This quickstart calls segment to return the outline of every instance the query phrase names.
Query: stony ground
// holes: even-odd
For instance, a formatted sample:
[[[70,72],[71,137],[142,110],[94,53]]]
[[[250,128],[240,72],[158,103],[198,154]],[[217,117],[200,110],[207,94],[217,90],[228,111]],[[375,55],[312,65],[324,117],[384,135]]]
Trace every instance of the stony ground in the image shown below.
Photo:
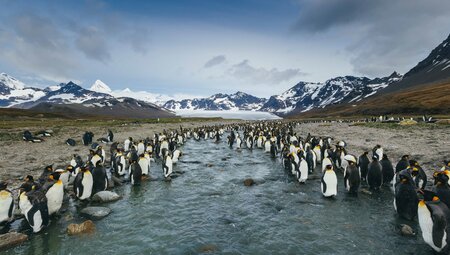
[[[430,177],[433,171],[439,169],[443,166],[443,160],[450,159],[450,125],[438,125],[432,124],[400,127],[390,124],[366,125],[358,125],[346,123],[329,123],[324,124],[314,123],[301,124],[297,130],[298,134],[305,137],[309,131],[311,135],[322,136],[330,136],[337,142],[343,139],[347,144],[348,153],[358,156],[365,151],[371,151],[374,146],[378,144],[384,148],[384,152],[395,166],[402,155],[411,155],[411,159],[417,160]]]
[[[0,140],[0,147],[3,151],[0,155],[0,179],[9,182],[9,188],[15,188],[19,186],[23,177],[29,174],[35,177],[39,177],[46,165],[54,164],[54,168],[65,168],[69,163],[73,154],[79,154],[84,160],[89,151],[90,146],[86,146],[82,145],[82,135],[87,131],[91,131],[95,134],[93,141],[106,136],[108,128],[102,127],[71,127],[69,120],[66,127],[47,127],[47,129],[58,129],[54,136],[50,137],[46,137],[44,142],[40,143],[23,142],[20,137],[14,140]],[[189,128],[207,125],[213,125],[225,123],[222,121],[212,121],[208,122],[159,123],[151,124],[131,124],[124,126],[117,126],[110,129],[114,132],[114,140],[122,142],[131,135],[135,140],[148,137],[152,137],[156,133],[163,132],[164,129],[168,130],[179,129],[181,124],[184,128]],[[38,128],[34,127],[24,127],[20,130],[29,130],[33,133],[42,130],[42,126]],[[76,140],[77,146],[69,146],[64,142],[69,138]],[[106,145],[104,150],[109,153],[109,145]],[[10,132],[19,132],[15,129]]]
[[[318,136],[332,136],[336,141],[343,140],[348,144],[348,152],[357,156],[366,151],[370,151],[375,145],[379,144],[384,147],[386,153],[391,160],[394,166],[402,155],[408,154],[418,161],[431,176],[432,171],[441,168],[443,159],[450,159],[450,126],[423,125],[394,128],[390,125],[373,127],[342,123],[309,123],[300,125],[297,130],[299,135],[306,137],[307,133]],[[81,145],[81,138],[85,131],[91,131],[95,134],[94,140],[106,136],[107,128],[103,127],[71,127],[68,121],[67,126],[59,127],[54,137],[47,137],[43,143],[32,143],[24,142],[19,139],[13,140],[0,140],[0,147],[2,151],[0,155],[0,179],[8,181],[11,189],[17,187],[25,175],[30,174],[37,177],[46,165],[52,164],[56,167],[65,167],[75,153],[83,156],[87,155],[89,147]],[[155,133],[161,132],[165,129],[179,129],[181,123],[185,128],[207,125],[212,125],[224,123],[219,121],[193,122],[154,124],[141,124],[112,127],[116,141],[123,142],[129,135],[136,139],[150,137]],[[77,145],[73,147],[66,145],[65,140],[71,137],[77,141]],[[37,128],[21,128],[21,130],[39,131]],[[107,152],[110,146],[105,146]]]

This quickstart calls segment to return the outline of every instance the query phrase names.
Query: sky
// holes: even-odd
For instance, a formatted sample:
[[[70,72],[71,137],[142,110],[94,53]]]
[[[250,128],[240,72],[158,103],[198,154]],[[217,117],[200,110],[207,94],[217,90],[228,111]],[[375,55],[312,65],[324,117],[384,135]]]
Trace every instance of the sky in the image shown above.
[[[31,86],[43,87],[73,81],[88,89],[98,78],[115,90],[129,88],[136,91],[145,91],[173,96],[177,98],[207,96],[217,93],[232,93],[240,91],[263,97],[281,93],[301,81],[322,82],[333,77],[348,75],[375,77],[387,76],[395,70],[404,74],[450,34],[450,1],[446,0],[225,0],[190,0],[106,1],[94,0],[38,1],[0,0],[0,71],[11,75]]]

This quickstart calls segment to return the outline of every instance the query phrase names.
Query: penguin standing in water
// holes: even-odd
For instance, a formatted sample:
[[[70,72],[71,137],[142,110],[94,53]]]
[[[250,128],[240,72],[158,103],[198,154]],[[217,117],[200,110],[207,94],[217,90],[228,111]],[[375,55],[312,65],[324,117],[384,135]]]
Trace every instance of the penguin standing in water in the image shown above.
[[[314,151],[310,149],[312,148],[307,148],[306,155],[305,159],[308,166],[308,169],[309,173],[313,173],[315,168],[314,155]],[[331,160],[327,163],[332,164],[331,161]]]
[[[411,176],[409,171],[406,169],[398,173],[399,181],[395,184],[395,188],[394,207],[397,213],[403,218],[412,221],[416,217],[417,213],[418,196]]]
[[[33,187],[30,183],[24,183],[20,189],[19,202],[19,206],[22,212],[32,229],[34,233],[41,231],[44,227],[48,225],[49,221],[49,217],[47,203],[47,199],[44,193],[40,189],[36,190],[34,185]]]
[[[273,142],[271,142],[270,151],[271,158],[274,158],[272,159],[276,158],[278,152],[277,145]]]
[[[143,177],[144,176],[148,176],[150,171],[150,165],[148,159],[145,155],[146,154],[142,154],[139,158],[139,159],[138,163],[141,169]]]
[[[241,137],[240,137],[239,133],[237,133],[236,142],[236,149],[241,149],[242,143]]]
[[[136,160],[134,159],[132,159],[130,165],[130,181],[132,185],[139,185],[141,184],[142,176],[142,170],[140,166]]]
[[[86,166],[82,166],[74,181],[74,192],[77,197],[81,200],[84,200],[90,198],[93,188],[93,177],[91,173],[87,167]]]
[[[450,211],[448,207],[443,203],[436,196],[430,201],[420,200],[418,204],[418,219],[424,241],[437,252],[445,254],[449,251],[450,233]]]
[[[115,168],[114,170],[117,176],[124,176],[126,173],[126,159],[124,155],[123,154],[123,150],[118,150],[118,151],[115,158],[115,165],[114,163]]]
[[[395,172],[397,173],[403,170],[408,168],[410,166],[409,161],[409,155],[403,155],[400,160],[397,164],[395,168]]]
[[[14,208],[15,206],[13,197],[11,192],[7,188],[7,183],[2,181],[1,183],[0,181],[0,226],[10,222],[13,220],[13,214]]]
[[[366,181],[368,170],[368,168],[370,161],[368,157],[368,153],[366,150],[358,159],[358,165],[362,181]]]
[[[378,159],[378,153],[374,154],[372,162],[369,164],[368,169],[367,178],[367,182],[370,188],[370,189],[377,190],[380,188],[383,182],[382,167]]]
[[[53,215],[53,214],[58,212],[62,206],[64,194],[64,185],[62,181],[60,179],[60,174],[56,172],[50,175],[49,180],[47,183],[44,188],[46,191],[45,195],[47,199],[48,213],[49,215]]]
[[[308,178],[308,171],[309,173],[308,165],[305,159],[302,157],[300,161],[299,168],[297,172],[297,179],[299,183],[305,183]]]
[[[382,167],[383,179],[383,184],[390,184],[393,179],[395,173],[394,172],[393,166],[391,162],[388,158],[386,154],[383,154],[383,157],[381,161],[380,159],[380,163]]]
[[[356,159],[353,155],[347,154],[344,158],[348,163],[348,165],[344,173],[344,185],[349,194],[357,194],[360,184],[361,180],[360,173],[356,165]]]
[[[173,164],[171,156],[168,154],[164,156],[163,159],[162,165],[164,177],[166,180],[170,180],[171,178],[172,171],[173,167]]]
[[[321,181],[321,190],[324,197],[333,197],[337,195],[337,177],[332,165],[328,165],[325,170],[322,176]]]
[[[172,161],[173,163],[177,163],[178,162],[180,157],[182,156],[182,152],[178,149],[177,149],[173,151],[172,156]]]
[[[93,182],[92,195],[93,195],[101,191],[103,191],[107,189],[108,185],[108,180],[106,170],[102,163],[103,162],[98,161],[95,167],[93,168],[92,173]]]

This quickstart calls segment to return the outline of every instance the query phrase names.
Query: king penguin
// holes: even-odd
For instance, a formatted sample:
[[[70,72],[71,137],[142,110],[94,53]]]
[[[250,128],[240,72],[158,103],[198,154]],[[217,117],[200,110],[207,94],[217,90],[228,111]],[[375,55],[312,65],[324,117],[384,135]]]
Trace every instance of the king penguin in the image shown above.
[[[19,206],[27,221],[33,230],[34,234],[40,231],[49,224],[49,216],[48,212],[47,199],[44,193],[40,189],[36,190],[35,186],[33,186],[29,183],[24,183],[20,189],[19,202]]]
[[[375,153],[372,162],[369,164],[368,169],[367,178],[367,182],[370,188],[370,189],[377,190],[380,188],[383,182],[382,167],[378,159],[378,153]]]
[[[102,162],[98,161],[95,167],[93,168],[92,173],[93,183],[92,194],[95,194],[101,191],[103,191],[107,189],[108,185],[108,179],[106,170]]]
[[[333,197],[337,195],[337,177],[332,165],[328,165],[325,170],[322,176],[321,181],[321,190],[324,197]]]
[[[370,161],[368,157],[368,153],[366,150],[358,159],[358,164],[361,177],[362,182],[363,181],[366,181],[367,176],[368,168]]]
[[[347,154],[344,158],[348,163],[348,165],[345,170],[344,175],[344,185],[349,194],[357,194],[360,184],[361,180],[360,173],[356,165],[356,159],[353,155]]]
[[[448,244],[450,241],[450,215],[450,211],[446,205],[440,201],[438,197],[433,197],[433,201],[427,201],[421,200],[418,204],[418,219],[424,241],[432,248],[437,252],[445,254],[448,250]]]
[[[45,194],[47,199],[48,213],[49,215],[53,215],[53,214],[58,212],[62,206],[64,194],[64,185],[62,181],[60,179],[60,174],[56,172],[51,174],[49,178],[50,180],[46,186],[45,189],[47,190]]]
[[[395,209],[399,216],[405,219],[412,221],[416,217],[417,213],[417,207],[418,199],[413,180],[409,171],[406,169],[399,172],[398,175],[399,181],[395,185],[394,209]]]
[[[15,205],[14,204],[14,200],[11,192],[7,188],[7,183],[2,181],[1,183],[0,181],[0,225],[3,225],[12,221],[13,219],[13,213]]]
[[[91,173],[87,167],[83,166],[82,166],[74,181],[74,189],[75,195],[81,200],[89,199],[92,193],[93,185],[93,178]]]

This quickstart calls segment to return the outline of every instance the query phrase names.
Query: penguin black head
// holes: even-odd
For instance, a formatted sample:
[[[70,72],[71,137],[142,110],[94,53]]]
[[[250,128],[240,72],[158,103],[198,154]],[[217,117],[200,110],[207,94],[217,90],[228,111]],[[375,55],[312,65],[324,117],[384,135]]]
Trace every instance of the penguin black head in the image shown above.
[[[448,183],[449,178],[446,173],[448,173],[445,171],[435,171],[433,175],[434,179],[434,183],[435,185],[439,185]]]
[[[325,170],[333,170],[333,166],[331,165],[326,165]]]
[[[0,191],[3,190],[5,190],[7,187],[7,182],[3,181],[1,181],[0,184]]]
[[[55,172],[51,174],[50,174],[49,178],[55,181],[58,181],[60,177],[60,173],[56,172]]]
[[[29,175],[27,175],[24,179],[25,182],[33,182],[34,180],[33,176]]]
[[[35,185],[30,184],[32,183],[27,182],[23,183],[19,188],[21,194],[23,192],[28,192],[32,190],[34,186]]]
[[[388,160],[388,156],[387,155],[383,153],[383,155],[382,159],[387,160]]]
[[[74,170],[72,165],[68,165],[66,168],[66,170],[72,173],[73,171]]]
[[[411,169],[410,167],[411,175],[415,177],[416,176],[419,174],[419,169],[416,167],[412,167]]]
[[[409,160],[409,164],[412,166],[419,166],[419,163],[415,160]]]
[[[379,160],[379,158],[378,154],[374,154],[372,157],[373,160]]]
[[[423,190],[421,189],[417,191],[418,194],[422,196],[423,200],[421,201],[433,201],[435,197],[437,197],[436,193],[430,190]]]
[[[45,170],[49,172],[53,172],[53,165],[49,165],[45,167]]]
[[[409,155],[404,155],[400,158],[403,160],[408,160],[409,159]]]

